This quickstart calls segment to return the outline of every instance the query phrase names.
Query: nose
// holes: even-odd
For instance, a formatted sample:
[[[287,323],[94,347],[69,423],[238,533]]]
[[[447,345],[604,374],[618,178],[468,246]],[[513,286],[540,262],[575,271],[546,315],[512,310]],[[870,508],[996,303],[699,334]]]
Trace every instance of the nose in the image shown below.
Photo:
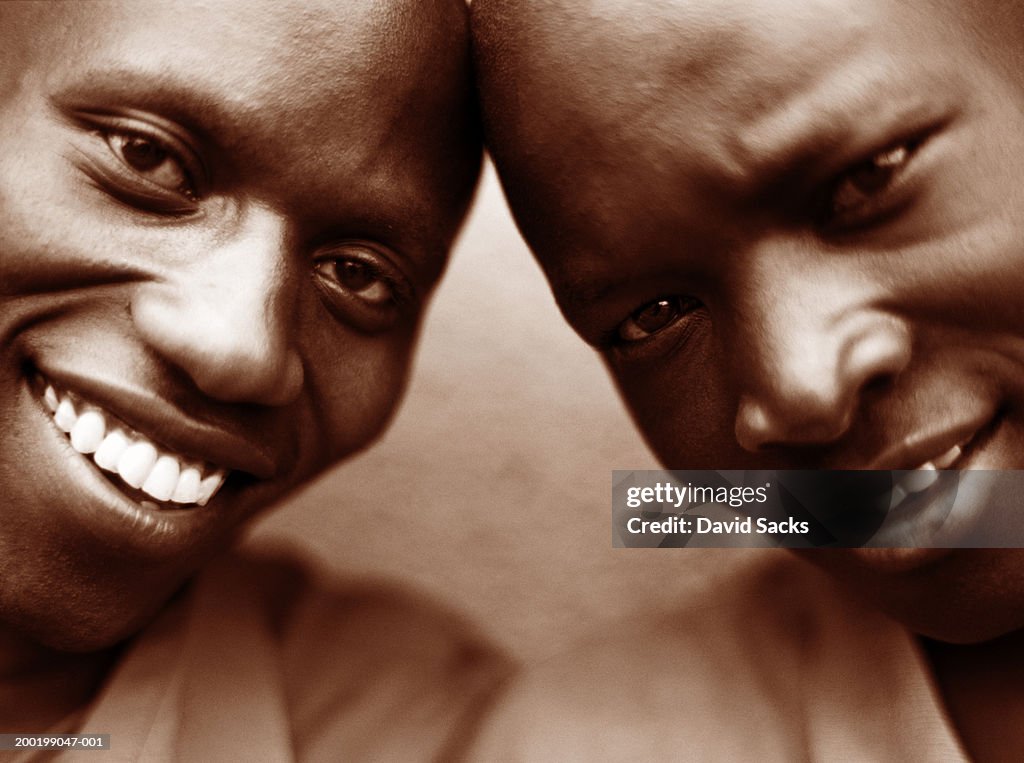
[[[226,402],[283,406],[295,399],[304,383],[303,365],[295,344],[296,283],[293,268],[289,263],[287,228],[284,220],[271,210],[257,207],[245,210],[228,235],[167,272],[164,277],[140,285],[131,302],[132,319],[145,342],[163,358],[186,373],[200,390],[214,399]]]
[[[908,328],[902,320],[873,305],[866,288],[842,277],[842,273],[804,267],[782,268],[766,275],[764,267],[745,297],[739,319],[742,323],[737,373],[742,380],[735,424],[737,442],[752,453],[779,446],[807,446],[837,441],[849,430],[863,404],[865,390],[872,386],[882,386],[896,378],[908,365],[912,346]]]

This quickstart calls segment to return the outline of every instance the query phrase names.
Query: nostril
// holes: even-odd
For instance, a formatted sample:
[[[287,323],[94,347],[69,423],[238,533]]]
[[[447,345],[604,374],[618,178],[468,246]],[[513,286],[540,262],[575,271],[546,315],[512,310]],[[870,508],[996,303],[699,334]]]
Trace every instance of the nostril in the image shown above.
[[[841,400],[804,394],[784,399],[775,398],[773,406],[747,395],[740,403],[736,416],[735,435],[738,443],[747,451],[755,453],[784,448],[831,444],[840,439],[852,423],[851,411]]]
[[[895,386],[895,377],[890,375],[881,375],[869,379],[863,386],[861,390],[861,398],[872,398],[876,399],[884,396],[892,391]]]
[[[276,346],[266,343],[244,344],[240,342],[233,344],[212,339],[209,345],[200,349],[177,352],[178,365],[183,368],[200,390],[212,398],[226,402],[249,403],[273,406],[286,405],[295,399],[304,383],[304,369],[299,356],[288,346]]]
[[[242,305],[221,299],[219,303],[208,294],[206,299],[200,299],[181,290],[173,291],[155,286],[137,293],[131,307],[132,318],[141,337],[158,355],[188,376],[198,389],[210,397],[224,402],[247,403],[278,406],[287,404],[295,399],[304,383],[303,365],[292,342],[292,334],[285,322],[252,304]]]
[[[877,400],[890,394],[910,361],[912,343],[908,328],[901,320],[877,311],[850,308],[815,321],[803,320],[797,323],[778,324],[776,333],[766,338],[760,336],[754,354],[753,372],[745,380],[736,419],[736,437],[741,446],[752,453],[771,449],[831,445],[842,439],[856,424],[857,418],[873,407]]]

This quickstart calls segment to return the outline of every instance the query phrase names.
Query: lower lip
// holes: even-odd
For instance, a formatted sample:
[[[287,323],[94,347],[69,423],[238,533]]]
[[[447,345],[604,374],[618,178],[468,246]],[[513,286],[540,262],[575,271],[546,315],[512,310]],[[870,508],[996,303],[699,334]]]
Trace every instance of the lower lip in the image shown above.
[[[973,437],[965,448],[964,455],[931,486],[922,492],[908,496],[893,510],[870,542],[871,546],[850,550],[871,567],[890,572],[899,572],[919,567],[947,555],[958,547],[958,541],[984,517],[987,502],[983,496],[976,496],[970,501],[956,501],[960,475],[950,473],[970,471],[983,455],[983,451],[999,434],[1003,416],[998,416]]]
[[[64,433],[57,428],[42,401],[33,392],[27,378],[22,390],[30,405],[40,412],[44,426],[52,433],[55,447],[49,471],[53,475],[64,474],[71,488],[61,491],[61,504],[70,506],[74,517],[102,542],[129,554],[154,558],[178,557],[208,543],[223,531],[227,523],[223,511],[211,510],[212,504],[200,509],[164,509],[148,501],[137,502],[116,487],[91,460],[74,450]],[[221,504],[230,485],[225,484],[213,501]]]

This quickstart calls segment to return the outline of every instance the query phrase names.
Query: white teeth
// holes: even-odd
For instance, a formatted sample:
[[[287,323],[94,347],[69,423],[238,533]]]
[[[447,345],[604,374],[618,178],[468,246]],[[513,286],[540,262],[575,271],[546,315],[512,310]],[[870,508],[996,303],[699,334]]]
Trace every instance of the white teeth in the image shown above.
[[[69,433],[73,427],[77,419],[77,415],[74,404],[69,398],[65,397],[60,402],[54,414],[54,420],[58,427],[65,433]]]
[[[955,445],[951,449],[941,456],[937,458],[932,462],[937,469],[946,469],[956,461],[962,455],[962,447],[959,445]]]
[[[926,490],[934,484],[939,478],[939,470],[947,469],[959,459],[963,452],[961,445],[955,445],[946,452],[933,460],[922,465],[915,470],[907,472],[901,481],[893,489],[891,495],[891,506],[895,507],[908,495]]]
[[[94,453],[104,440],[106,425],[105,419],[102,414],[94,410],[90,410],[83,413],[74,424],[70,432],[71,445],[80,453],[87,454]]]
[[[171,498],[179,478],[180,468],[178,460],[172,456],[164,455],[159,457],[142,486],[143,491],[159,501],[166,501]]]
[[[890,493],[890,503],[889,508],[892,510],[899,506],[907,496],[907,494],[898,483],[892,489]]]
[[[145,481],[156,462],[158,455],[156,448],[150,442],[136,442],[128,447],[118,462],[117,473],[127,484],[134,488],[140,488]]]
[[[125,434],[119,430],[115,430],[106,435],[93,457],[95,462],[100,468],[110,472],[116,472],[118,462],[131,443]]]
[[[221,488],[227,476],[227,471],[194,463],[162,450],[139,433],[121,428],[108,415],[92,406],[84,406],[70,395],[58,393],[52,385],[46,385],[43,391],[43,402],[53,415],[56,425],[69,436],[71,445],[79,454],[90,455],[100,469],[117,475],[132,488],[138,489],[160,502],[205,506]]]
[[[171,497],[174,502],[187,504],[196,503],[200,494],[201,473],[196,467],[187,467],[181,470],[177,484]]]
[[[938,472],[933,464],[929,462],[920,467],[916,470],[910,472],[903,478],[899,484],[903,491],[907,493],[914,493],[922,491],[928,488],[938,480],[939,476]]]
[[[223,470],[219,470],[208,477],[201,482],[199,488],[199,496],[196,502],[199,506],[204,506],[209,502],[219,489],[225,480],[226,475]]]
[[[56,412],[59,404],[59,400],[56,392],[51,385],[47,385],[44,392],[43,399],[47,407],[52,413]]]
[[[890,510],[894,509],[910,495],[924,491],[937,482],[940,476],[939,471],[955,461],[959,456],[961,451],[959,446],[954,446],[951,450],[936,460],[928,462],[914,470],[906,472],[902,480],[893,487],[890,493]]]

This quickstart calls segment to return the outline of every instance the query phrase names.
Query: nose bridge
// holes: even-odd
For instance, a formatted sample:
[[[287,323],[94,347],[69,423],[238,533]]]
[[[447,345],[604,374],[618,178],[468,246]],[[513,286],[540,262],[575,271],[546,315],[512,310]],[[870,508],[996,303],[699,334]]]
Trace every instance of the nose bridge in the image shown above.
[[[910,342],[905,324],[879,308],[871,282],[825,255],[802,256],[791,247],[771,257],[760,251],[739,297],[738,329],[743,338],[738,356],[739,399],[736,423],[736,436],[742,446],[753,452],[772,445],[828,443],[839,439],[850,427],[858,410],[864,388],[873,381],[894,378],[909,362]]]
[[[302,384],[302,364],[294,343],[297,283],[289,252],[291,247],[286,220],[272,210],[254,205],[242,211],[230,229],[170,271],[162,279],[142,285],[132,303],[132,316],[142,336],[156,352],[185,372],[203,392],[220,401],[280,405],[294,398]]]
[[[813,403],[815,398],[831,397],[835,381],[829,372],[834,363],[839,337],[836,330],[840,321],[840,307],[830,302],[825,289],[804,274],[777,273],[770,281],[763,279],[754,296],[748,297],[744,320],[749,338],[746,353],[752,371],[751,386],[783,399],[791,397],[806,398],[805,402]]]

